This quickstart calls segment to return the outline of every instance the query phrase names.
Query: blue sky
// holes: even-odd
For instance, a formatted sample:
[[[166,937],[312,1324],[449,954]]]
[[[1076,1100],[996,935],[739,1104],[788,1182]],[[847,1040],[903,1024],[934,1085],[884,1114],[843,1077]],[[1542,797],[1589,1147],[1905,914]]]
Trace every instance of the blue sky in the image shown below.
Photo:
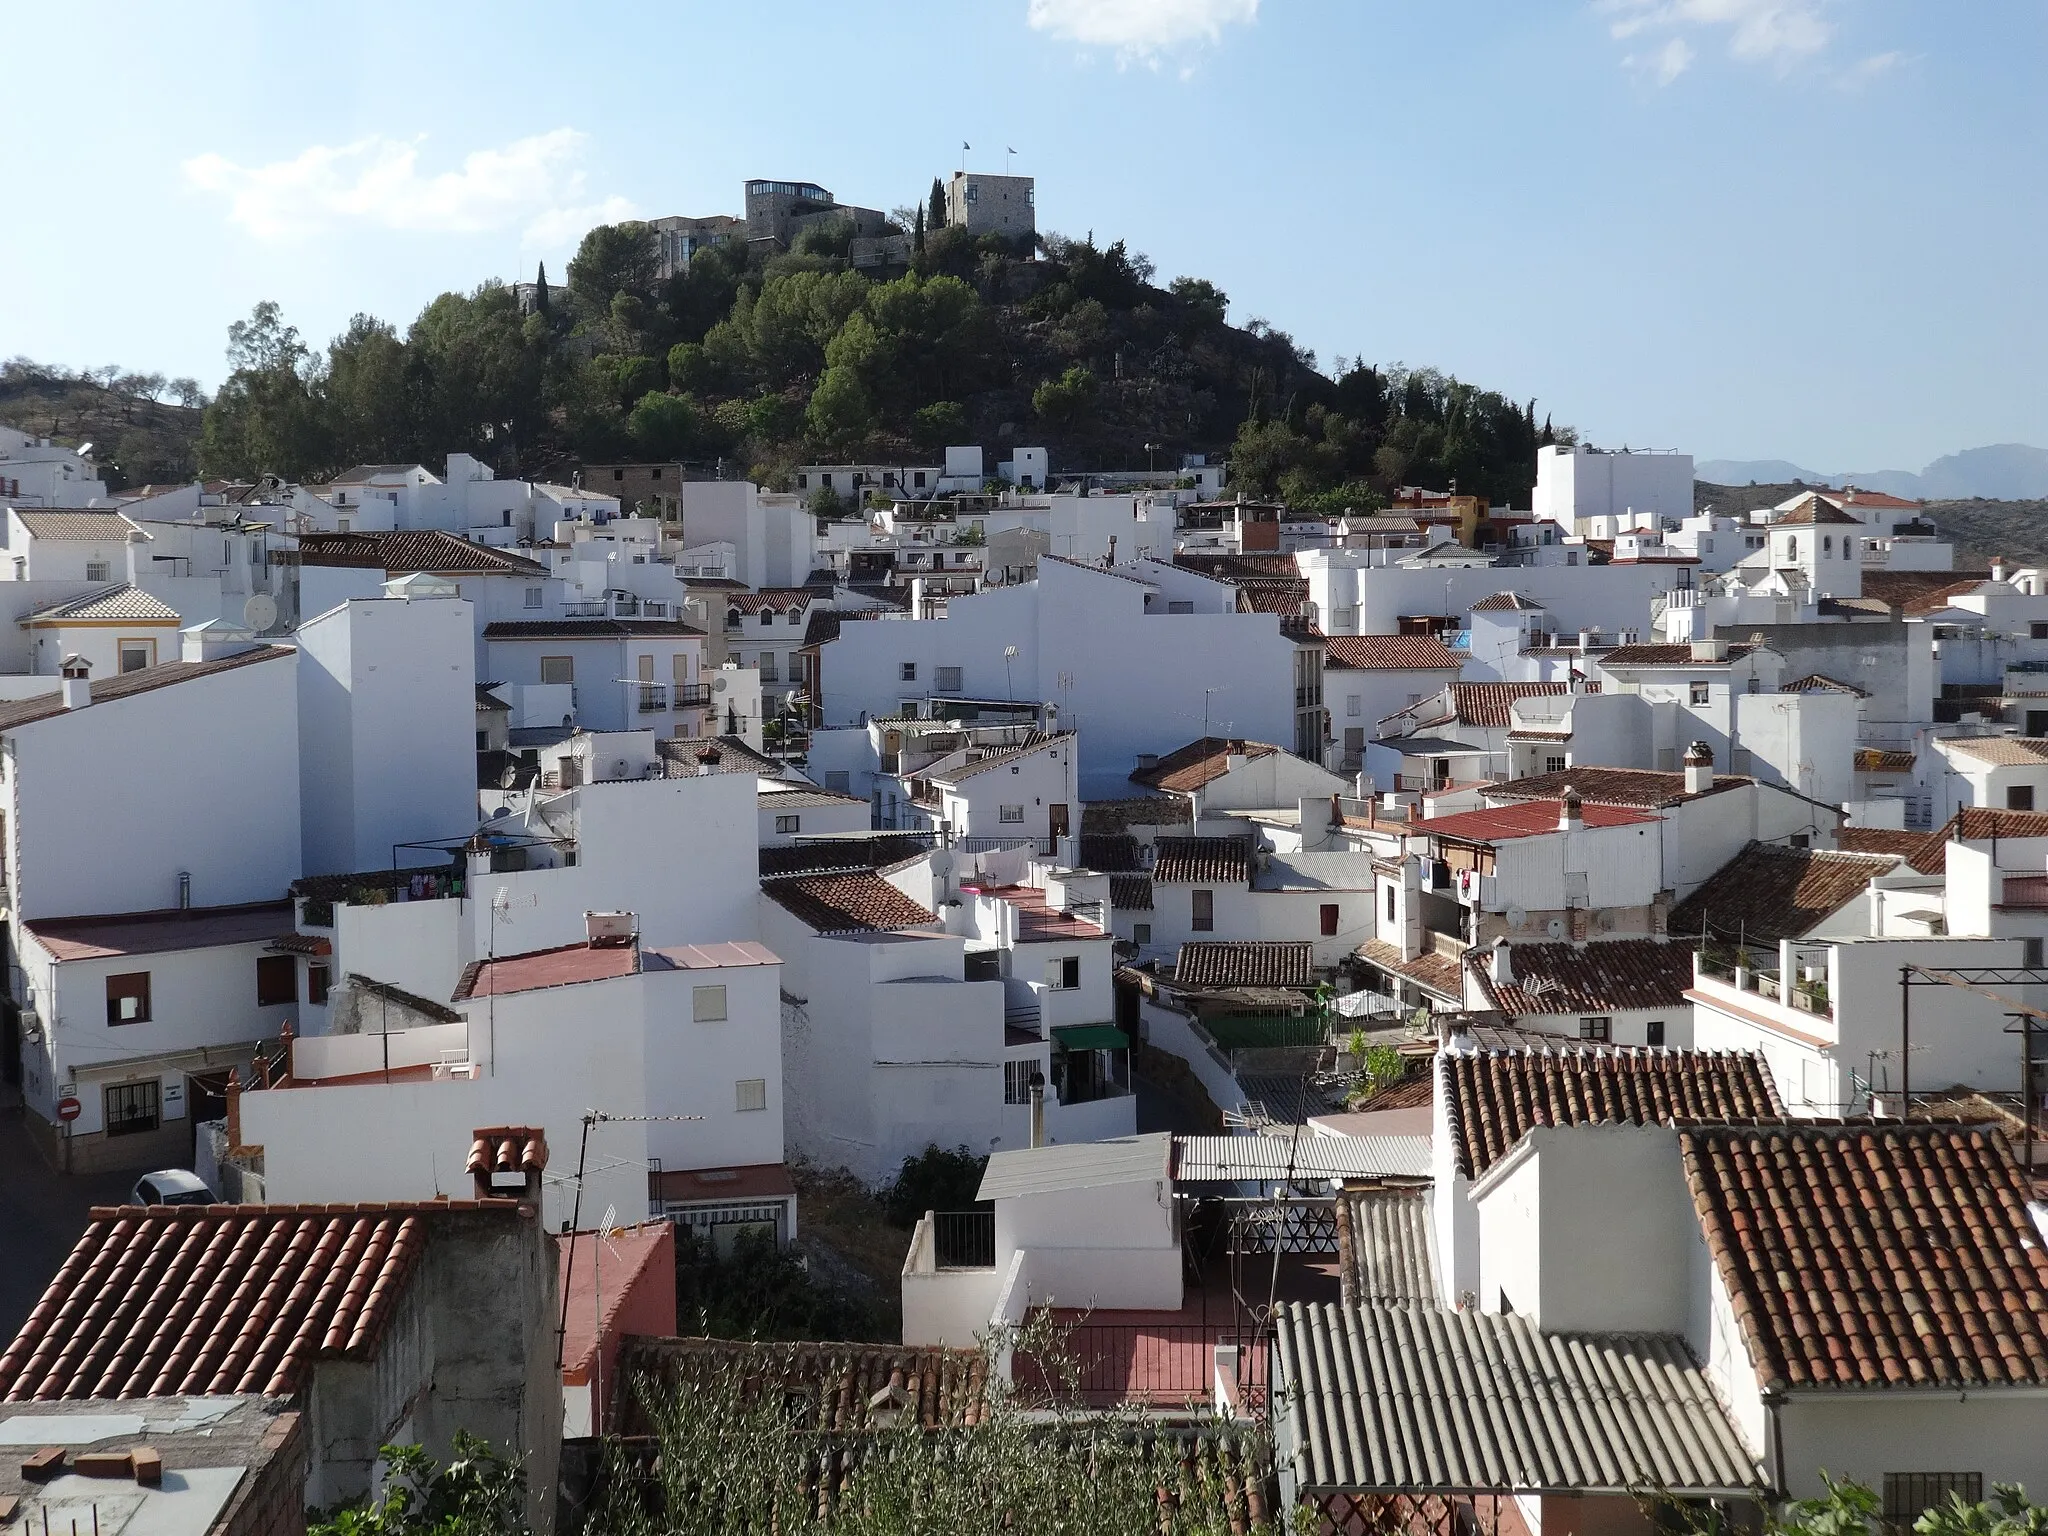
[[[362,309],[404,324],[437,292],[564,262],[590,221],[632,214],[738,212],[745,177],[807,177],[872,207],[910,203],[972,143],[971,166],[1034,174],[1042,228],[1129,240],[1169,275],[1206,275],[1230,293],[1232,320],[1261,316],[1320,354],[1434,365],[1526,399],[1605,445],[1680,447],[1704,457],[1787,457],[1821,470],[1907,468],[1975,443],[2048,440],[2047,124],[2037,102],[2048,54],[2048,6],[2028,0],[1074,0],[604,4],[104,5],[78,0],[9,15],[6,216],[0,223],[0,354],[221,377],[225,327],[262,297],[323,342]]]

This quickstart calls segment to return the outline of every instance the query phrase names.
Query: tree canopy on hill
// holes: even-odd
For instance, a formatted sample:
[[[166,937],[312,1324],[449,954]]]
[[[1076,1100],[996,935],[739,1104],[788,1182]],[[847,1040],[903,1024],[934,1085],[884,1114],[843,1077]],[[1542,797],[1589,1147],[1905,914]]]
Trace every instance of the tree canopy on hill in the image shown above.
[[[90,442],[110,489],[190,480],[196,468],[195,446],[204,394],[193,378],[166,379],[161,373],[134,373],[112,366],[77,371],[16,357],[0,363],[0,423],[75,446]]]
[[[922,223],[910,207],[908,266],[855,269],[850,225],[807,229],[788,252],[764,254],[740,242],[700,250],[683,273],[660,279],[655,234],[643,223],[593,228],[555,286],[543,270],[528,303],[499,282],[437,297],[405,328],[362,314],[322,350],[309,346],[269,300],[230,330],[230,377],[207,410],[196,459],[207,475],[317,478],[354,462],[438,462],[450,451],[470,452],[505,474],[549,474],[577,461],[678,458],[785,486],[801,461],[932,462],[948,442],[1048,446],[1058,466],[1116,469],[1174,466],[1180,453],[1232,453],[1242,489],[1320,506],[1377,506],[1400,483],[1473,490],[1525,505],[1536,445],[1547,438],[1534,409],[1430,370],[1341,365],[1332,379],[1287,335],[1256,319],[1231,326],[1228,296],[1206,279],[1182,276],[1160,287],[1152,262],[1124,244],[1049,235],[1035,242]]]

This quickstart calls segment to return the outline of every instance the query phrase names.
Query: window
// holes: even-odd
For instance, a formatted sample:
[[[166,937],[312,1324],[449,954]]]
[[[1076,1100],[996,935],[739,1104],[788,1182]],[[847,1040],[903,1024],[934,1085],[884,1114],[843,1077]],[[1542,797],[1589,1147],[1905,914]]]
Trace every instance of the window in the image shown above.
[[[1823,545],[1822,552],[1823,558],[1833,554],[1833,539],[1832,535],[1823,536]]]
[[[151,1015],[150,972],[111,975],[106,978],[107,1019],[108,1025],[122,1025],[150,1021]]]
[[[1395,887],[1389,885],[1385,891],[1385,921],[1391,925],[1396,921],[1396,909],[1397,893]]]
[[[1036,1060],[1026,1060],[1006,1062],[1004,1068],[1005,1105],[1024,1105],[1029,1103],[1032,1078],[1040,1073]]]
[[[615,468],[613,472],[615,482],[619,482],[623,481],[625,472],[622,468]]]
[[[850,771],[844,770],[837,770],[824,773],[824,786],[828,791],[845,794],[850,792]]]
[[[2029,637],[2037,640],[2048,639],[2048,621],[2031,621],[2029,628]]]
[[[1645,1025],[1645,1044],[1652,1047],[1662,1047],[1665,1043],[1665,1020],[1650,1020]]]
[[[762,627],[770,627],[776,622],[777,610],[770,608],[766,608],[760,611],[759,620]]]
[[[1362,713],[1362,702],[1361,695],[1346,695],[1346,716],[1351,717],[1359,717]]]
[[[1980,1472],[1935,1472],[1931,1473],[1886,1473],[1883,1482],[1883,1514],[1886,1522],[1899,1529],[1907,1528],[1929,1510],[1946,1503],[1950,1493],[1959,1495],[1966,1503],[1976,1504],[1983,1498],[1983,1480]]]
[[[940,692],[960,692],[962,688],[962,668],[955,666],[941,666],[935,669],[935,689]]]
[[[1568,767],[1567,757],[1560,755],[1547,755],[1544,759],[1544,773],[1553,774],[1565,772]]]
[[[1024,807],[1020,805],[999,805],[999,823],[1012,824],[1021,824],[1024,819]]]
[[[1190,601],[1184,601],[1169,600],[1166,611],[1171,615],[1192,615],[1195,610],[1194,603]]]
[[[2035,808],[2034,789],[2032,785],[2013,785],[2007,787],[2006,798],[2006,808],[2012,810],[2031,811]]]
[[[1078,957],[1065,957],[1049,960],[1046,964],[1045,983],[1049,990],[1072,990],[1080,987],[1080,961]]]
[[[1691,705],[1700,706],[1708,704],[1710,697],[1710,683],[1703,681],[1692,681],[1689,686],[1689,697]]]
[[[2023,950],[2022,965],[2027,968],[2042,968],[2044,961],[2044,940],[2038,936],[2022,939]]]
[[[776,653],[764,652],[759,655],[758,663],[761,682],[770,683],[779,681],[778,663]]]
[[[1192,914],[1191,927],[1194,931],[1207,932],[1214,930],[1214,893],[1210,890],[1194,890],[1192,894]]]
[[[727,1003],[727,987],[721,984],[692,987],[692,1012],[693,1022],[710,1022],[723,1021],[728,1018]]]
[[[1151,925],[1147,923],[1137,923],[1132,926],[1133,942],[1141,946],[1151,944]]]
[[[524,608],[531,610],[539,609],[543,606],[544,588],[540,586],[529,586],[524,589]]]
[[[572,656],[542,656],[540,660],[540,680],[542,684],[574,684],[574,661]]]
[[[1339,932],[1339,904],[1325,903],[1320,905],[1320,929],[1322,936],[1333,937]]]
[[[800,815],[794,814],[777,815],[775,819],[775,833],[780,834],[795,834],[800,832]]]
[[[917,664],[913,662],[904,662],[900,664],[899,677],[900,681],[915,681],[917,677]]]
[[[107,582],[110,578],[110,567],[107,561],[87,561],[85,571],[85,579],[89,582]]]
[[[1786,558],[1790,561],[1796,561],[1798,557],[1798,542],[1796,536],[1788,537],[1786,548]]]
[[[736,1112],[766,1111],[767,1106],[767,1090],[766,1079],[742,1079],[736,1082]]]
[[[124,640],[119,643],[119,670],[124,673],[142,670],[155,664],[155,641],[150,639],[137,640]]]
[[[323,1006],[327,1001],[330,984],[330,969],[328,965],[320,963],[309,964],[307,975],[307,1003],[312,1006]]]
[[[257,1006],[262,1007],[290,1005],[297,999],[296,961],[289,955],[265,955],[258,958],[256,964]]]
[[[337,518],[337,531],[344,534],[351,531],[351,521],[347,518]]]
[[[1582,1017],[1579,1022],[1579,1038],[1583,1040],[1605,1042],[1611,1039],[1611,1018],[1606,1016]]]
[[[105,1133],[109,1137],[155,1131],[161,1124],[160,1083],[154,1080],[107,1086],[104,1097]]]

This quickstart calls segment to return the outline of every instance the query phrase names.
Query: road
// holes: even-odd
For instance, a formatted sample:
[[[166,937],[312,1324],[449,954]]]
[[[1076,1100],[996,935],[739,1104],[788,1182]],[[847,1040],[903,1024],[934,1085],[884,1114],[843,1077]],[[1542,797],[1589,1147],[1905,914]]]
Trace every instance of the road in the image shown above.
[[[52,1171],[35,1149],[18,1109],[0,1111],[0,1256],[0,1351],[13,1338],[84,1229],[90,1206],[121,1203],[136,1179],[132,1172],[65,1177]]]

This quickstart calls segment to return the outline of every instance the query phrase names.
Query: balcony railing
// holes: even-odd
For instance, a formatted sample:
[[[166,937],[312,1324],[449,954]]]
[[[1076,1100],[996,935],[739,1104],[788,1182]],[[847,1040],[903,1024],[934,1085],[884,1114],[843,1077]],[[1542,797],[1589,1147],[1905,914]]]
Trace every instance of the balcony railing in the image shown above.
[[[638,708],[641,713],[661,712],[668,708],[668,690],[665,685],[653,684],[643,684],[638,686]]]
[[[709,684],[698,683],[683,685],[673,685],[674,708],[683,709],[708,707],[712,701],[712,689]]]
[[[993,1269],[995,1262],[996,1242],[994,1211],[931,1212],[935,1267],[939,1269]]]
[[[1728,960],[1725,956],[1701,956],[1697,962],[1697,974],[1702,978],[1710,978],[1784,1007],[1822,1017],[1832,1017],[1832,1004],[1826,980],[1796,974],[1788,984],[1780,968],[1756,967]]]

